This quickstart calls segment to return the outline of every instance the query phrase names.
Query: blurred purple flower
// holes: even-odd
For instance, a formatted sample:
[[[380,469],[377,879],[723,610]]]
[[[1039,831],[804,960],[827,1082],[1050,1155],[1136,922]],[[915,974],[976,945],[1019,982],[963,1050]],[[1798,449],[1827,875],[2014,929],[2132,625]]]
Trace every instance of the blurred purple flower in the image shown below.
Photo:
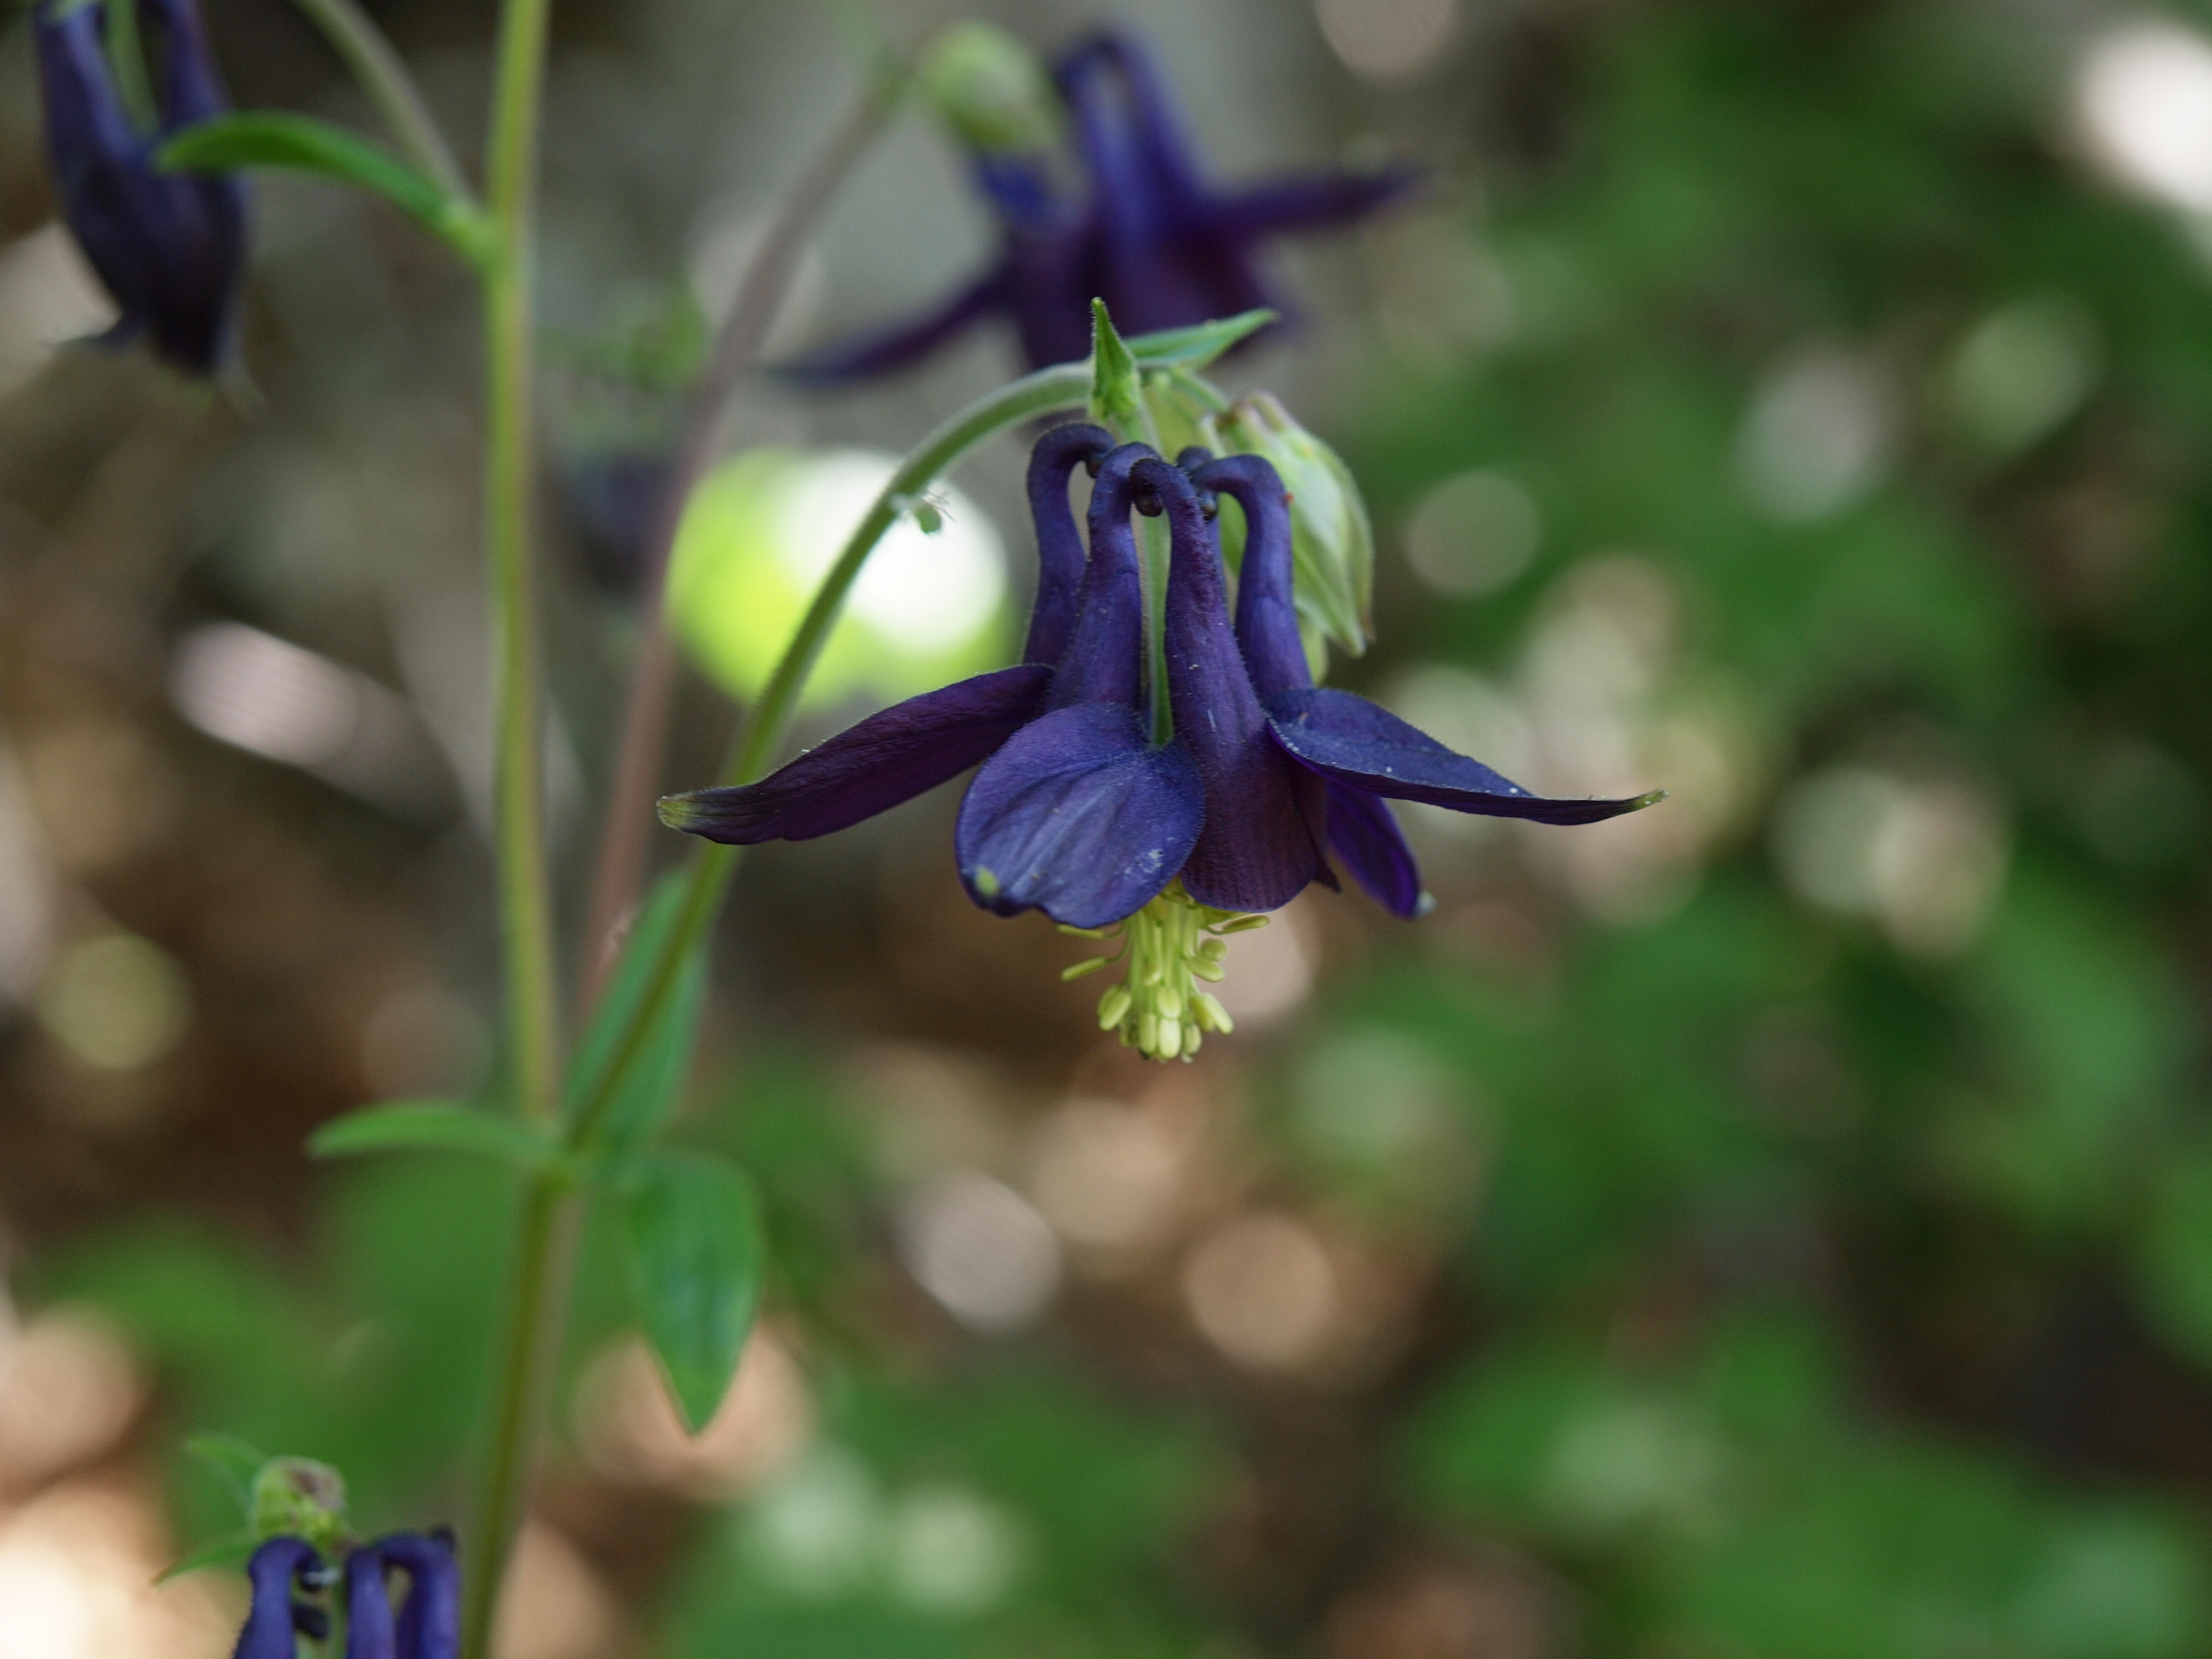
[[[256,1549],[246,1567],[252,1595],[249,1614],[234,1650],[234,1659],[295,1659],[297,1634],[319,1640],[328,1636],[328,1617],[321,1608],[293,1600],[295,1589],[307,1589],[304,1576],[320,1573],[325,1568],[321,1555],[303,1538],[280,1536],[269,1539]]]
[[[1030,368],[1081,360],[1089,353],[1092,299],[1103,298],[1124,333],[1139,334],[1214,320],[1273,303],[1257,258],[1263,245],[1276,236],[1349,222],[1405,194],[1419,175],[1412,168],[1296,174],[1238,189],[1216,188],[1204,179],[1158,66],[1135,35],[1107,30],[1081,41],[1054,66],[1054,82],[1072,116],[1087,194],[1072,202],[1055,187],[1052,155],[1023,151],[978,152],[975,176],[1000,222],[1004,245],[995,264],[936,308],[916,318],[812,353],[786,369],[792,378],[821,386],[869,378],[909,366],[988,314],[1010,316]]]
[[[163,142],[187,125],[229,108],[194,0],[40,0],[33,16],[48,146],[65,221],[122,315],[107,338],[118,344],[144,337],[156,355],[194,376],[212,376],[228,364],[234,349],[246,247],[246,197],[240,178],[156,171],[153,157]],[[149,128],[142,126],[123,97],[104,38],[108,6],[127,3],[150,31],[161,74]]]
[[[981,764],[963,802],[955,840],[962,878],[975,903],[1005,915],[1036,907],[1072,927],[1103,927],[1142,907],[1172,879],[1198,836],[1202,805],[1197,776],[1182,744],[1152,745],[1144,715],[1142,584],[1130,520],[1133,471],[1153,457],[1145,446],[1115,447],[1103,428],[1074,423],[1048,431],[1033,451],[1028,485],[1041,556],[1038,592],[1022,664],[915,697],[861,721],[757,783],[672,796],[661,802],[660,817],[670,826],[732,845],[811,838],[851,826]],[[1066,496],[1076,465],[1096,465],[1088,562]]]
[[[459,1574],[449,1535],[394,1534],[351,1551],[345,1562],[347,1626],[346,1659],[459,1659],[460,1646]],[[318,1550],[301,1537],[277,1536],[260,1545],[247,1565],[252,1595],[250,1613],[234,1650],[234,1659],[295,1659],[296,1635],[323,1642],[330,1636],[330,1619],[323,1607],[292,1599],[295,1589],[326,1590],[331,1575]],[[395,1614],[387,1580],[395,1570],[407,1577],[409,1594]]]

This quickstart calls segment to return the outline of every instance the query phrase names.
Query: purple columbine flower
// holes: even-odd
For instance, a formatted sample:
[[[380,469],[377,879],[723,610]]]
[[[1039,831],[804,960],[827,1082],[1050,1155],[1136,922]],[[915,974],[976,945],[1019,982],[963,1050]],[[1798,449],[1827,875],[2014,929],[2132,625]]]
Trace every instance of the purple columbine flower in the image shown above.
[[[1264,459],[1188,451],[1173,465],[1139,443],[1114,447],[1103,428],[1077,425],[1048,431],[1035,449],[1028,480],[1040,547],[1041,583],[1024,665],[909,700],[840,734],[757,784],[667,798],[660,815],[672,826],[728,843],[810,838],[860,821],[982,762],[963,801],[956,833],[957,866],[972,900],[1000,915],[1040,908],[1070,932],[1118,940],[1129,975],[1101,1000],[1099,1022],[1153,1058],[1188,1057],[1229,1016],[1197,982],[1219,980],[1224,935],[1255,926],[1316,880],[1334,887],[1330,852],[1394,915],[1415,916],[1425,905],[1418,869],[1386,804],[1388,797],[1429,801],[1456,811],[1565,824],[1598,822],[1659,799],[1559,799],[1538,797],[1353,695],[1313,686],[1292,606],[1290,506],[1279,475]],[[1131,514],[1165,513],[1172,539],[1163,640],[1173,736],[1155,744],[1145,716],[1142,586]],[[1237,499],[1249,521],[1243,581],[1233,625],[1209,498],[1216,491]],[[1074,465],[1096,464],[1085,562],[1066,490]],[[1103,956],[1068,969],[1070,979],[1109,964]]]
[[[48,146],[65,221],[122,315],[106,338],[118,344],[143,337],[157,355],[190,374],[211,377],[229,364],[234,349],[246,248],[246,191],[240,178],[157,172],[153,157],[162,143],[188,125],[229,109],[194,0],[40,0],[33,15]],[[132,3],[158,45],[161,75],[149,127],[142,127],[119,92],[103,37],[108,6]]]
[[[1077,423],[1048,431],[1034,449],[1027,481],[1041,555],[1038,591],[1022,664],[910,699],[860,722],[757,783],[667,797],[659,815],[670,826],[730,844],[808,839],[848,827],[900,804],[982,763],[963,804],[956,839],[961,877],[976,903],[1006,915],[1034,907],[1080,928],[1109,925],[1144,905],[1172,879],[1198,835],[1202,808],[1198,777],[1181,744],[1152,745],[1144,722],[1142,585],[1130,523],[1133,470],[1153,456],[1143,445],[1116,447],[1104,428]],[[1097,465],[1090,516],[1092,550],[1087,562],[1067,499],[1067,483],[1077,464]]]
[[[322,1608],[294,1599],[295,1590],[319,1587],[307,1581],[325,1571],[321,1555],[307,1540],[292,1535],[270,1538],[258,1547],[246,1565],[252,1592],[250,1613],[234,1650],[234,1659],[295,1659],[298,1634],[320,1641],[329,1635],[328,1616]]]
[[[1206,181],[1159,69],[1138,37],[1106,30],[1079,42],[1054,65],[1054,78],[1073,121],[1086,194],[1072,200],[1056,185],[1053,155],[1018,150],[978,154],[975,179],[1000,221],[1004,242],[997,263],[933,311],[808,356],[787,371],[800,380],[828,385],[880,375],[915,362],[988,315],[1010,318],[1030,368],[1081,360],[1090,351],[1092,299],[1103,297],[1120,329],[1132,335],[1196,325],[1274,303],[1259,266],[1260,250],[1274,237],[1350,222],[1404,194],[1419,175],[1412,169],[1295,174],[1241,188],[1218,188]]]

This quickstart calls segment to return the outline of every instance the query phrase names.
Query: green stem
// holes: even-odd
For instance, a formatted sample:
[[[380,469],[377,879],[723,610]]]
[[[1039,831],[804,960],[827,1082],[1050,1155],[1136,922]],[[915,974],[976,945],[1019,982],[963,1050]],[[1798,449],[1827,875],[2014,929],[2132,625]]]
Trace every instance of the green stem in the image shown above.
[[[1045,413],[1084,405],[1091,380],[1087,363],[1041,369],[977,401],[942,424],[908,455],[853,533],[820,586],[728,757],[720,782],[742,784],[764,775],[794,714],[800,692],[866,560],[882,538],[921,494],[981,443],[1005,429]],[[592,1147],[622,1079],[635,1064],[662,1007],[712,921],[736,868],[739,849],[709,843],[695,855],[678,922],[597,1090],[580,1105],[568,1133],[572,1148]]]
[[[352,0],[295,0],[295,3],[324,33],[379,111],[402,148],[418,167],[451,197],[472,204],[475,198],[407,67],[373,20]]]
[[[550,0],[505,0],[501,16],[487,176],[494,247],[483,275],[486,368],[485,539],[497,634],[497,847],[507,1004],[505,1036],[517,1112],[527,1121],[550,1125],[558,1112],[558,1036],[553,926],[544,848],[541,679],[529,516],[532,487],[532,228],[538,115]],[[550,1353],[556,1344],[568,1279],[558,1244],[569,1206],[562,1189],[538,1176],[525,1195],[507,1326],[499,1355],[489,1437],[478,1472],[465,1625],[466,1659],[485,1659],[501,1577],[525,1502]]]

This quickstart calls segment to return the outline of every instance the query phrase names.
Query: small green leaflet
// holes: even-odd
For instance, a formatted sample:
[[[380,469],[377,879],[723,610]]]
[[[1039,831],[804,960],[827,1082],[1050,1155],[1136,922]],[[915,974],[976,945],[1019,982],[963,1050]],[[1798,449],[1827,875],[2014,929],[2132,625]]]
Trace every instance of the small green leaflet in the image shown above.
[[[706,1154],[664,1151],[651,1154],[638,1166],[625,1204],[630,1279],[641,1321],[684,1422],[695,1435],[708,1424],[732,1382],[759,1305],[765,1250],[758,1203],[750,1180],[728,1161]]]
[[[1237,343],[1276,319],[1278,313],[1272,309],[1258,308],[1222,319],[1138,336],[1126,341],[1127,350],[1146,370],[1178,367],[1192,370],[1203,369]]]
[[[394,1151],[441,1151],[488,1158],[526,1168],[543,1168],[557,1159],[560,1149],[545,1136],[514,1118],[446,1101],[404,1099],[366,1107],[324,1124],[310,1135],[307,1145],[313,1157],[335,1158]]]
[[[392,152],[332,124],[282,112],[251,112],[210,118],[184,128],[161,148],[155,161],[164,169],[207,173],[247,167],[270,167],[314,173],[348,183],[382,197],[453,249],[471,266],[481,269],[490,256],[493,235],[483,215],[471,204],[453,197]]]
[[[1140,427],[1146,418],[1137,363],[1114,326],[1103,301],[1093,299],[1092,388],[1089,404],[1091,419],[1125,436]]]
[[[160,1573],[154,1581],[156,1587],[188,1573],[216,1567],[228,1567],[242,1565],[251,1557],[261,1540],[250,1531],[241,1531],[220,1536],[191,1551]]]
[[[647,1139],[675,1108],[687,1079],[707,979],[704,949],[696,950],[677,971],[679,976],[649,1032],[635,1046],[621,1076],[610,1075],[622,1056],[621,1045],[649,990],[668,942],[680,922],[689,881],[683,871],[674,871],[663,877],[649,894],[623,941],[617,963],[570,1061],[565,1108],[572,1124],[604,1090],[611,1089],[611,1097],[596,1118],[592,1151],[632,1148]]]
[[[182,1449],[186,1454],[218,1475],[240,1506],[242,1514],[249,1508],[254,1481],[269,1457],[258,1449],[235,1436],[208,1431],[186,1437]]]

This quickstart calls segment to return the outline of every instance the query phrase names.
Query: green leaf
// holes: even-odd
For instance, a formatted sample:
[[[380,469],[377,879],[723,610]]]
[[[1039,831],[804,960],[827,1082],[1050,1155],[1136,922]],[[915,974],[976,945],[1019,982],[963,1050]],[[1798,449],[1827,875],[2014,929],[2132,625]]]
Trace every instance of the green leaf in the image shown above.
[[[210,1432],[191,1436],[183,1443],[184,1452],[216,1473],[245,1513],[250,1504],[254,1481],[268,1459],[266,1455],[243,1439],[228,1434]]]
[[[641,1322],[679,1413],[693,1434],[705,1428],[727,1391],[758,1309],[765,1252],[758,1201],[750,1181],[732,1164],[708,1154],[664,1152],[653,1154],[638,1169],[627,1201],[626,1228],[632,1285]]]
[[[431,1100],[405,1100],[376,1104],[352,1112],[321,1126],[307,1139],[308,1151],[317,1158],[335,1158],[394,1151],[440,1151],[489,1158],[525,1168],[543,1168],[557,1158],[559,1148],[539,1132],[512,1117],[449,1102]]]
[[[243,1530],[219,1537],[194,1549],[160,1573],[153,1582],[157,1587],[188,1573],[208,1569],[242,1565],[252,1555],[261,1540],[251,1531]]]
[[[614,1095],[595,1132],[593,1150],[633,1148],[649,1138],[676,1105],[687,1079],[708,977],[703,945],[681,966],[677,986],[614,1085]],[[599,1095],[622,1056],[623,1039],[650,988],[663,953],[679,923],[688,879],[679,870],[665,876],[648,896],[622,946],[621,955],[572,1060],[565,1097],[571,1121]]]
[[[1092,389],[1090,402],[1091,418],[1125,437],[1139,428],[1146,418],[1137,363],[1114,326],[1103,300],[1093,299]]]
[[[1146,370],[1180,367],[1192,371],[1204,368],[1239,342],[1274,320],[1279,313],[1271,309],[1257,308],[1226,319],[1138,336],[1126,341],[1126,350]]]
[[[472,266],[482,267],[492,252],[491,230],[483,214],[471,204],[452,196],[394,154],[338,126],[307,117],[277,112],[252,112],[210,118],[184,128],[160,148],[155,161],[162,169],[207,173],[247,167],[269,167],[317,173],[380,195],[449,246]]]

